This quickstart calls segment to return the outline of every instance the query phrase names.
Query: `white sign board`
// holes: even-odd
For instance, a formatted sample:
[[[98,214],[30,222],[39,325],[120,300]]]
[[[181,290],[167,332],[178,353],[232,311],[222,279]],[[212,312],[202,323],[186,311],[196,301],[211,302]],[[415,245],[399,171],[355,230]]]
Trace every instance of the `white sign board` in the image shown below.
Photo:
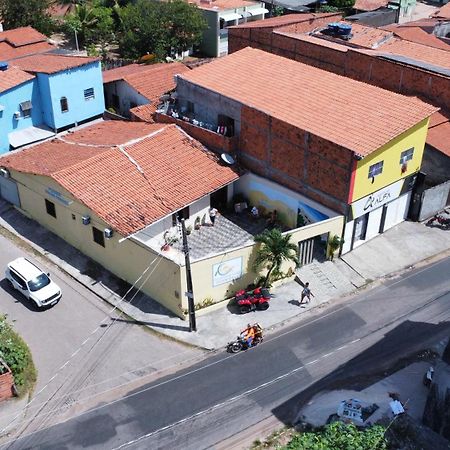
[[[351,204],[352,210],[352,217],[357,218],[367,213],[372,211],[385,204],[399,197],[404,181],[405,180],[400,180],[396,182],[359,200]]]
[[[239,257],[213,265],[213,286],[215,287],[222,284],[228,283],[242,276],[242,270],[243,262],[242,257]]]

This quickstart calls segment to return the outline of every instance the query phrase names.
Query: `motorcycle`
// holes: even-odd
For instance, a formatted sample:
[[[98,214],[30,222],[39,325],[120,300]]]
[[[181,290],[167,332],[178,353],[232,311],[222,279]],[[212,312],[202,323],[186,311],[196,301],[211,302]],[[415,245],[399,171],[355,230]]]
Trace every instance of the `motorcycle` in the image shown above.
[[[228,343],[227,346],[227,352],[232,353],[237,353],[243,350],[247,350],[249,348],[246,339],[242,336],[238,336],[236,340]],[[263,341],[262,328],[258,325],[257,331],[254,338],[252,342],[252,346],[250,347],[255,347]]]
[[[239,308],[240,313],[243,314],[256,310],[266,310],[270,307],[269,301],[271,296],[269,290],[266,288],[257,288],[251,291],[241,290],[235,293],[235,301]]]
[[[445,230],[449,230],[450,228],[450,218],[442,216],[443,215],[437,214],[431,218],[426,222],[426,226],[434,226],[436,221],[437,221],[437,226]]]

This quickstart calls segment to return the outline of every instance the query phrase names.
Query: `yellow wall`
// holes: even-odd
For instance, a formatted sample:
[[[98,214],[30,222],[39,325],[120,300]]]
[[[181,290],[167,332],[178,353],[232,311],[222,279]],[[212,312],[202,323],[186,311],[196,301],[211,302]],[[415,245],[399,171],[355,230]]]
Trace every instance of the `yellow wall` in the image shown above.
[[[429,119],[425,119],[418,124],[369,155],[358,161],[354,183],[354,188],[351,202],[355,201],[389,185],[418,171],[420,168],[422,160]],[[407,170],[402,175],[401,170],[400,159],[401,153],[414,146],[414,152],[413,159],[407,162]],[[368,176],[370,166],[380,161],[384,161],[383,169],[382,173],[374,177],[374,183]]]
[[[112,239],[105,239],[105,248],[94,242],[92,234],[92,225],[101,230],[109,226],[85,206],[77,201],[57,183],[47,177],[19,173],[12,171],[12,176],[18,183],[21,206],[25,213],[72,245],[79,250],[128,283],[133,284],[147,267],[153,262],[150,268],[136,286],[141,288],[143,292],[155,299],[176,314],[181,315],[181,296],[180,269],[178,265],[163,257],[160,257],[149,249],[130,239],[119,242],[122,236],[114,232]],[[62,194],[65,198],[74,201],[67,207],[45,192],[47,186]],[[56,219],[46,213],[45,198],[53,202],[56,210]],[[83,225],[81,221],[81,215],[88,215],[92,218],[90,225]],[[75,214],[75,220],[71,217]]]
[[[253,272],[252,267],[253,262],[256,255],[256,245],[250,245],[245,247],[216,256],[198,261],[191,264],[195,297],[195,303],[202,303],[206,298],[211,297],[215,302],[232,297],[236,290],[245,288],[249,284],[254,282],[258,276]],[[291,242],[296,244],[300,241],[308,239],[312,237],[328,233],[335,235],[341,236],[343,227],[344,219],[343,215],[300,228],[288,233],[292,235]],[[235,282],[227,283],[214,287],[213,282],[212,273],[214,265],[223,262],[233,259],[238,257],[243,257],[243,266],[244,276]],[[285,262],[281,269],[285,273],[290,267],[294,269],[294,264]],[[181,281],[184,283],[184,274]],[[186,289],[184,284],[182,290]]]

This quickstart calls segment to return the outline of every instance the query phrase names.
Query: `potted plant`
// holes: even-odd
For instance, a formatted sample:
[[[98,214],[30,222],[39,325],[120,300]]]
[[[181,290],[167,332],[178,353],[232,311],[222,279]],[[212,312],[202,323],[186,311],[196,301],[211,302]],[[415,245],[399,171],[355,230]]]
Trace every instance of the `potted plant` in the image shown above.
[[[161,248],[161,250],[165,251],[169,250],[170,246],[177,242],[178,242],[179,239],[177,235],[176,234],[172,234],[168,229],[164,234],[164,240],[165,242]]]
[[[199,216],[197,216],[194,223],[194,228],[197,230],[199,230],[201,226],[201,220]]]
[[[335,252],[344,244],[344,240],[337,235],[333,235],[335,236],[330,237],[328,241],[329,255],[329,259],[332,261],[334,257]]]
[[[190,224],[186,229],[186,234],[189,235],[192,233],[193,228]]]

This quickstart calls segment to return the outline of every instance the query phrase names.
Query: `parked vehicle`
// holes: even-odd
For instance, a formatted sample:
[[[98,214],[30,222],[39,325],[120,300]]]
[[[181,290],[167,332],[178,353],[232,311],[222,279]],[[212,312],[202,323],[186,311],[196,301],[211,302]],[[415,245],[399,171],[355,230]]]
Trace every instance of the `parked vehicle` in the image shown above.
[[[260,287],[250,291],[242,290],[236,292],[235,297],[236,304],[238,305],[240,313],[244,314],[257,309],[260,310],[267,310],[269,307],[270,293],[268,289]]]
[[[446,217],[440,214],[436,214],[427,221],[426,224],[428,226],[437,226],[445,230],[449,230],[450,228],[450,217]]]
[[[52,306],[59,302],[62,296],[61,291],[57,284],[52,281],[49,273],[45,273],[26,258],[20,257],[7,264],[5,272],[6,278],[14,288],[31,301],[39,308]]]
[[[227,351],[230,353],[237,353],[243,350],[247,350],[249,348],[246,340],[242,333],[236,340],[228,343],[227,346]],[[256,346],[263,341],[263,331],[261,326],[257,322],[253,326],[255,331],[255,335],[252,342],[252,347]]]

